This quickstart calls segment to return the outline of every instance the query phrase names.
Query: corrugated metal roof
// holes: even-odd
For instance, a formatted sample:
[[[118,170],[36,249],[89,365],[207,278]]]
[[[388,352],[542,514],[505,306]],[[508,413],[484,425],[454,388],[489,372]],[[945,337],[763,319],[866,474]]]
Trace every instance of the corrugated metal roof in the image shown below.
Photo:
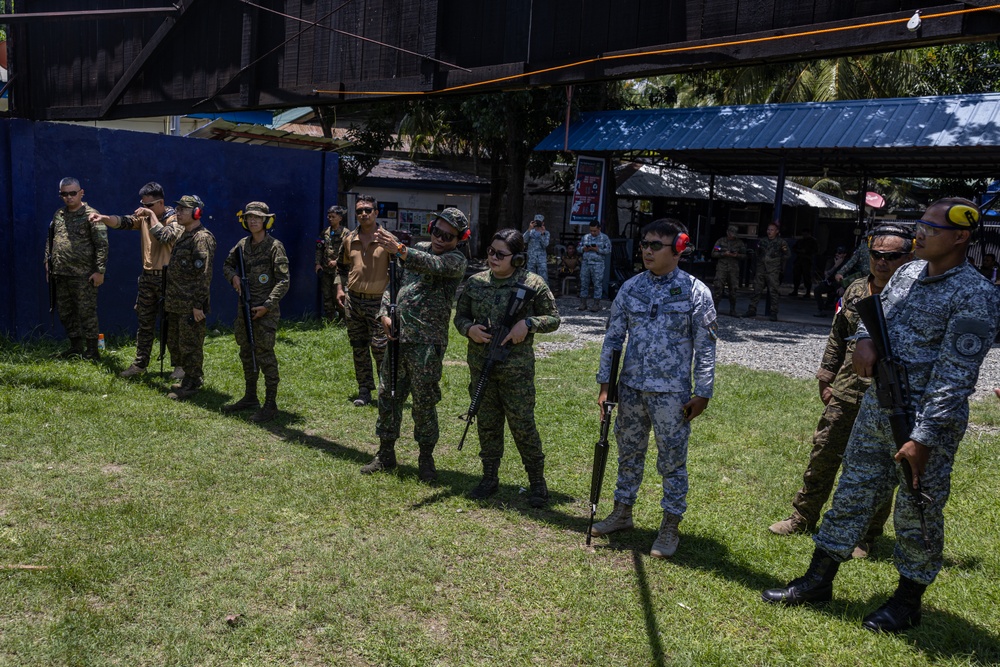
[[[360,185],[372,187],[379,186],[392,186],[407,183],[414,184],[419,183],[420,187],[426,189],[452,189],[466,191],[489,192],[490,180],[469,173],[421,164],[412,161],[390,158],[382,158],[366,177],[360,181]]]
[[[347,139],[329,138],[275,129],[251,123],[235,123],[219,118],[185,136],[257,145],[271,145],[309,150],[335,151],[350,146],[353,142]]]
[[[688,170],[650,165],[641,165],[638,170],[616,189],[620,197],[648,198],[657,197],[685,199],[708,199],[710,191],[710,176]],[[723,201],[773,204],[777,181],[775,177],[745,175],[716,176],[713,192],[714,199]],[[856,205],[852,203],[786,180],[783,196],[783,205],[850,211],[856,211]]]
[[[668,157],[706,172],[722,174],[777,174],[782,157],[786,160],[786,174],[816,175],[827,172],[853,175],[946,176],[965,178],[994,176],[1000,161],[1000,93],[991,94],[789,104],[755,105],[583,113],[570,127],[568,149],[578,153],[653,154]],[[556,129],[534,149],[542,151],[564,149],[565,128]]]

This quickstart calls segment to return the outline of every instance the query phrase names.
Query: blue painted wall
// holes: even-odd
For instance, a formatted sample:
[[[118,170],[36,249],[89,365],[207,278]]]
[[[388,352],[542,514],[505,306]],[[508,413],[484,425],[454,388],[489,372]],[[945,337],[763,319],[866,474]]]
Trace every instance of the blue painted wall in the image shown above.
[[[138,190],[148,181],[160,182],[170,203],[184,194],[196,194],[206,202],[203,224],[214,233],[217,243],[209,322],[230,326],[236,317],[237,297],[223,279],[222,265],[229,251],[245,233],[234,215],[252,200],[266,201],[277,217],[272,233],[285,244],[291,264],[291,290],[281,303],[283,319],[296,319],[318,313],[318,282],[313,271],[315,240],[325,221],[325,209],[336,202],[338,158],[336,154],[233,143],[15,119],[0,119],[0,268],[6,289],[0,290],[0,332],[16,339],[36,335],[65,336],[61,324],[50,325],[43,259],[48,223],[61,203],[57,194],[59,180],[67,175],[80,180],[88,204],[105,214],[130,213],[139,204]],[[103,333],[134,333],[136,280],[142,268],[138,232],[108,229],[110,252],[106,280],[99,293],[99,319]]]

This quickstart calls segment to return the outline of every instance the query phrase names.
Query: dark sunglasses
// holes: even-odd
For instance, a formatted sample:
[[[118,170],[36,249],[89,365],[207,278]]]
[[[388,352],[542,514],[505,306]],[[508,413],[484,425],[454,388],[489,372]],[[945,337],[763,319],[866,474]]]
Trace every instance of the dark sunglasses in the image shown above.
[[[501,251],[497,250],[490,246],[486,251],[488,256],[493,257],[501,261],[507,257],[512,256],[512,253],[505,253]]]
[[[642,250],[650,249],[656,253],[661,250],[667,245],[660,241],[640,241],[639,245]]]
[[[874,250],[870,250],[870,256],[874,261],[883,260],[890,262],[900,259],[907,253],[898,251],[892,252],[887,252]]]
[[[59,192],[59,196],[64,198],[69,197],[75,197],[78,193],[79,195],[79,190],[76,190],[72,191],[65,191],[67,192],[61,191]]]
[[[456,234],[445,232],[436,226],[431,228],[430,234],[446,243],[448,243],[452,241],[456,238]]]
[[[362,214],[367,215],[373,213],[374,209],[375,208],[369,207],[361,207],[356,209],[356,214]]]

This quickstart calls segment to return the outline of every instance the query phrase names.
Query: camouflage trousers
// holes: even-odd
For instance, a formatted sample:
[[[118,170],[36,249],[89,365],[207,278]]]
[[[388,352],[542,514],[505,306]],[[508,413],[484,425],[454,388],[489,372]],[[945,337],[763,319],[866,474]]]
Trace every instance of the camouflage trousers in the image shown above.
[[[328,320],[332,320],[339,313],[343,318],[344,310],[340,306],[336,299],[336,295],[337,291],[335,281],[336,273],[329,273],[324,271],[319,274],[320,285],[323,303],[323,316]]]
[[[926,553],[921,534],[919,516],[912,494],[906,490],[901,468],[893,459],[897,449],[893,441],[887,411],[878,407],[874,390],[869,390],[865,395],[846,450],[840,480],[834,495],[832,506],[825,514],[819,531],[814,537],[815,545],[840,561],[849,560],[854,548],[862,538],[876,510],[892,500],[893,491],[899,486],[893,515],[896,540],[894,560],[900,574],[918,583],[931,584],[941,569],[944,534],[943,510],[950,493],[950,477],[958,445],[964,432],[955,433],[951,442],[931,448],[922,481],[924,491],[934,498],[924,510],[932,553]]]
[[[530,272],[534,273],[542,277],[547,283],[548,281],[547,262],[548,258],[546,253],[528,253],[526,269]]]
[[[764,291],[765,287],[768,289],[770,297],[770,315],[777,315],[780,297],[779,289],[780,283],[780,266],[776,267],[769,267],[760,265],[754,279],[754,286],[753,295],[750,300],[749,307],[755,309]]]
[[[587,298],[591,296],[596,299],[601,299],[603,295],[604,269],[604,262],[592,262],[582,261],[580,267],[580,298]]]
[[[144,272],[138,277],[138,288],[136,302],[134,308],[137,314],[138,328],[136,339],[136,354],[133,364],[141,368],[146,368],[151,360],[153,343],[157,330],[157,320],[159,313],[160,300],[162,293],[162,277]],[[168,350],[170,354],[170,366],[179,365],[174,363],[176,355],[168,343]]]
[[[381,304],[381,298],[358,298],[347,294],[346,301],[347,333],[352,349],[356,379],[359,387],[374,390],[376,386],[372,365],[373,356],[376,368],[381,368],[387,342],[387,337],[378,315]]]
[[[618,450],[618,471],[615,500],[630,506],[636,503],[644,472],[645,458],[649,443],[649,433],[652,428],[657,449],[657,470],[662,479],[661,509],[682,517],[687,507],[688,477],[686,465],[690,424],[683,419],[683,406],[690,398],[689,394],[656,392],[643,392],[620,383],[618,413],[615,424],[615,433]]]
[[[541,439],[535,423],[534,410],[536,399],[534,380],[534,360],[532,356],[526,362],[511,366],[502,363],[494,367],[483,394],[476,422],[480,446],[480,457],[484,460],[501,460],[504,450],[504,423],[509,427],[523,464],[526,470],[539,470],[544,464]],[[470,372],[469,398],[474,395],[481,373],[484,359],[469,359]]]
[[[185,374],[185,379],[199,380],[203,378],[204,343],[207,320],[195,322],[190,311],[186,311],[182,313],[168,313],[168,347],[174,350],[175,360],[183,369]]]
[[[444,345],[399,343],[399,359],[395,400],[391,399],[389,386],[391,371],[389,367],[390,355],[386,353],[380,375],[378,398],[379,417],[376,423],[376,434],[380,440],[397,440],[399,436],[404,402],[412,393],[412,406],[411,413],[414,424],[414,439],[422,449],[434,447],[438,443],[439,429],[436,406],[441,400],[440,383],[443,363]]]
[[[97,339],[99,334],[99,326],[97,312],[97,302],[98,288],[93,286],[87,277],[81,277],[56,275],[49,278],[55,280],[55,288],[56,306],[60,320],[64,327],[69,338]]]
[[[239,315],[234,324],[235,339],[239,347],[239,354],[243,369],[244,378],[247,383],[256,382],[259,374],[263,374],[265,381],[265,387],[274,389],[278,386],[279,378],[278,362],[275,354],[276,332],[279,318],[266,316],[257,320],[252,320],[252,326],[255,344],[253,348],[255,354],[258,370],[254,370],[250,344],[243,318]]]
[[[737,261],[729,260],[720,260],[717,265],[715,280],[713,288],[714,294],[714,299],[717,301],[721,300],[724,289],[728,286],[728,298],[731,308],[735,309],[736,305],[736,291],[739,285],[739,265]]]
[[[833,396],[825,408],[813,436],[813,448],[810,454],[810,460],[803,477],[803,486],[796,494],[792,504],[796,511],[812,525],[818,522],[823,506],[831,494],[859,408],[859,404]],[[876,512],[863,540],[870,542],[883,533],[885,524],[891,511],[891,500]]]

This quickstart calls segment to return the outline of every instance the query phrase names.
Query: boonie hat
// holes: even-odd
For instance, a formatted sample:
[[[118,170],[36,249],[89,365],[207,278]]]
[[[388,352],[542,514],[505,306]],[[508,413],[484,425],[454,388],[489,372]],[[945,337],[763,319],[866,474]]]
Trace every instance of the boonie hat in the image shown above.
[[[244,215],[257,214],[265,217],[270,215],[269,207],[266,203],[259,201],[250,201],[244,209]]]

